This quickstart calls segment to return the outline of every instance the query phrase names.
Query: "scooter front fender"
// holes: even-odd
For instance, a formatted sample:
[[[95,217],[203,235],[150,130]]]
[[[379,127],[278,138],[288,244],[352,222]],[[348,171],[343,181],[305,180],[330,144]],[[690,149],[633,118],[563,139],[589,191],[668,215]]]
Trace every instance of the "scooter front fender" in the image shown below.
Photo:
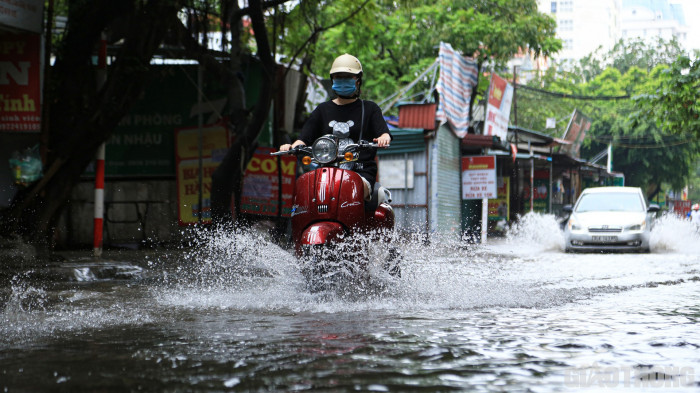
[[[317,245],[326,244],[333,241],[344,234],[345,230],[342,224],[335,222],[325,221],[323,222],[317,222],[310,225],[303,230],[300,240],[300,245]]]

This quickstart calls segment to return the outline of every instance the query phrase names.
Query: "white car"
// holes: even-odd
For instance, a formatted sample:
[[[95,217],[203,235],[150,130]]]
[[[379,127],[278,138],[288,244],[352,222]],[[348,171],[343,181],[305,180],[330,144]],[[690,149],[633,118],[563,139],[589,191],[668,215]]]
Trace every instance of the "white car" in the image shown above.
[[[648,205],[645,197],[640,188],[636,187],[597,187],[584,190],[573,207],[570,205],[564,206],[564,211],[570,213],[569,217],[564,229],[565,251],[627,251],[650,252],[649,240],[651,228],[656,214],[659,210],[659,206],[654,204]]]

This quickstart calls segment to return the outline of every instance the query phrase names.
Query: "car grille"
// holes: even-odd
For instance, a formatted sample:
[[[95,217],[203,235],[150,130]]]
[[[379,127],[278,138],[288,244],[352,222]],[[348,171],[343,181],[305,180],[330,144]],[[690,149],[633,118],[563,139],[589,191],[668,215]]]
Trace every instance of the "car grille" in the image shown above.
[[[589,232],[602,233],[618,233],[622,231],[622,227],[615,227],[603,226],[601,227],[589,227],[588,230]]]
[[[328,205],[326,204],[320,204],[322,205],[318,205],[317,208],[318,213],[324,213],[328,212]]]

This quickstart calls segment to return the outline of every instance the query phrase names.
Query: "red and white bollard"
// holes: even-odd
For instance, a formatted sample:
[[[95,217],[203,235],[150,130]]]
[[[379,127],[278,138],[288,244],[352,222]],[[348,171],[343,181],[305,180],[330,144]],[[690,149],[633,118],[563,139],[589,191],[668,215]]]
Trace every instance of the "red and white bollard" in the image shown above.
[[[94,194],[95,198],[94,209],[94,239],[93,244],[95,257],[101,257],[103,244],[103,228],[104,206],[104,180],[105,158],[105,145],[103,142],[98,149],[95,164],[95,185]]]
[[[105,158],[105,143],[103,142],[98,149],[95,159],[95,183],[94,198],[94,236],[93,241],[94,253],[94,257],[101,257],[103,245],[103,228],[104,206],[104,180]],[[106,56],[107,52],[106,37],[102,32],[100,43],[98,58],[97,83],[98,88],[102,88],[106,81]]]

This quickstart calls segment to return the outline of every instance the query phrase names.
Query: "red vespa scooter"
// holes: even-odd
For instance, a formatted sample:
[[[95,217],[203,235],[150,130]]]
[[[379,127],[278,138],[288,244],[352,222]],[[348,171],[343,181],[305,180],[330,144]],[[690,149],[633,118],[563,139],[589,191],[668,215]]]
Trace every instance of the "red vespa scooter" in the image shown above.
[[[302,272],[311,288],[316,290],[326,288],[330,278],[344,272],[357,275],[367,268],[368,259],[354,256],[363,254],[352,238],[358,234],[370,236],[372,241],[389,242],[394,228],[394,211],[390,205],[391,193],[376,182],[370,201],[365,202],[363,181],[358,173],[345,168],[358,159],[360,152],[369,149],[377,149],[377,145],[365,141],[343,144],[341,139],[332,135],[326,135],[317,139],[312,146],[299,146],[286,152],[276,152],[271,155],[291,154],[302,157],[302,164],[318,166],[297,178],[292,211],[292,235],[297,257],[303,258]],[[386,247],[390,252],[381,265],[393,276],[400,276],[397,254],[394,248]]]

